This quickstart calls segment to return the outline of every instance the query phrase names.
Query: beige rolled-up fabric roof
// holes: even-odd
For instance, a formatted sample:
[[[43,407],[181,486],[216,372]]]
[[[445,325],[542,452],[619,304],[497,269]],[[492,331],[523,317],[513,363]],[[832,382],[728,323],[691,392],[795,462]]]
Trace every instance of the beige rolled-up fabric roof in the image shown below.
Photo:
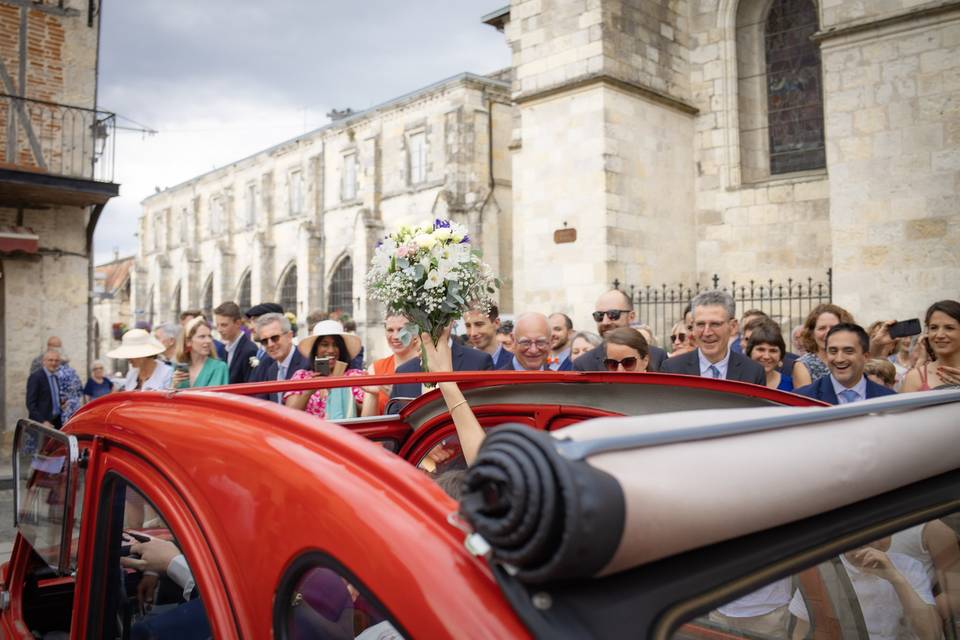
[[[537,440],[547,435],[512,426],[503,435],[492,433],[467,476],[462,512],[492,545],[495,558],[518,567],[520,576],[534,582],[614,573],[674,554],[787,523],[847,505],[960,467],[960,447],[955,446],[960,428],[960,390],[910,394],[830,408],[769,408],[682,412],[637,417],[596,419],[554,432],[552,441]],[[620,526],[618,536],[609,533],[611,526]]]

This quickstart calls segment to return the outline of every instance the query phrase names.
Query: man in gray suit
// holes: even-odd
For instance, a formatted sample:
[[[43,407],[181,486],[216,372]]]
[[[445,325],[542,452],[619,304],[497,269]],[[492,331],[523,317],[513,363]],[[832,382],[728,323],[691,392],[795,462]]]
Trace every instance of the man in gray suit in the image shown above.
[[[741,354],[730,351],[729,344],[734,331],[733,320],[736,316],[735,303],[729,293],[718,291],[707,291],[696,296],[692,302],[693,328],[698,348],[688,353],[668,359],[662,364],[660,371],[666,373],[678,373],[753,383],[759,385],[766,385],[765,373],[762,366]]]

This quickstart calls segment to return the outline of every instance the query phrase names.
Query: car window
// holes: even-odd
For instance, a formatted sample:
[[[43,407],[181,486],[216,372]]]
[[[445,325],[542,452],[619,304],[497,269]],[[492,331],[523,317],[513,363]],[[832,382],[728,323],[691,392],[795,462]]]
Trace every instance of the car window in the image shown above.
[[[777,580],[736,599],[729,601],[682,626],[673,637],[679,639],[763,639],[850,638],[892,639],[957,637],[957,615],[960,611],[960,520],[956,515],[927,521],[846,551],[802,572]]]
[[[458,435],[454,432],[444,437],[427,451],[417,462],[417,468],[428,473],[431,477],[435,478],[446,472],[465,470],[467,466],[461,448]]]
[[[170,528],[163,516],[139,489],[112,472],[106,476],[99,502],[94,566],[104,566],[107,570],[94,574],[91,587],[90,637],[109,639],[132,638],[155,638],[210,637],[211,633],[201,593],[195,582],[189,560],[183,553],[175,531]]]
[[[397,627],[367,589],[335,563],[320,554],[311,554],[297,562],[282,582],[279,590],[278,607],[279,637],[291,640],[396,640],[404,637]]]

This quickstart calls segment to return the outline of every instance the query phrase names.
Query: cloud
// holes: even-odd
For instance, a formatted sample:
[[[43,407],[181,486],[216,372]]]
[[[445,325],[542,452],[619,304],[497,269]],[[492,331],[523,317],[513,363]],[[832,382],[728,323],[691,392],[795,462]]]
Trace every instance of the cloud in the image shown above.
[[[464,71],[485,73],[510,65],[509,51],[502,34],[479,22],[479,17],[505,4],[507,0],[456,2],[441,0],[399,2],[388,0],[341,3],[316,0],[203,0],[142,0],[106,4],[101,32],[99,107],[116,112],[125,127],[138,122],[160,131],[155,137],[128,131],[118,131],[115,172],[122,194],[107,205],[95,236],[96,262],[112,259],[114,246],[124,255],[135,253],[140,202],[158,187],[168,187],[325,124],[327,112],[333,107],[360,110]]]

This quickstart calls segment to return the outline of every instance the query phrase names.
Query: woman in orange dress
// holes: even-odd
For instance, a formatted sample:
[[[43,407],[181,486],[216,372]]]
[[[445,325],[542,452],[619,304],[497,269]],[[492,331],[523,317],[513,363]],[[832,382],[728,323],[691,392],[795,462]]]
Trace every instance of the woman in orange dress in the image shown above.
[[[405,346],[399,334],[408,321],[406,317],[401,315],[389,315],[384,323],[387,342],[393,354],[373,362],[368,370],[371,375],[386,375],[393,374],[398,366],[419,355],[420,343],[419,338],[415,337]],[[391,389],[389,385],[364,387],[367,392],[362,411],[362,416],[384,415],[389,398]]]

